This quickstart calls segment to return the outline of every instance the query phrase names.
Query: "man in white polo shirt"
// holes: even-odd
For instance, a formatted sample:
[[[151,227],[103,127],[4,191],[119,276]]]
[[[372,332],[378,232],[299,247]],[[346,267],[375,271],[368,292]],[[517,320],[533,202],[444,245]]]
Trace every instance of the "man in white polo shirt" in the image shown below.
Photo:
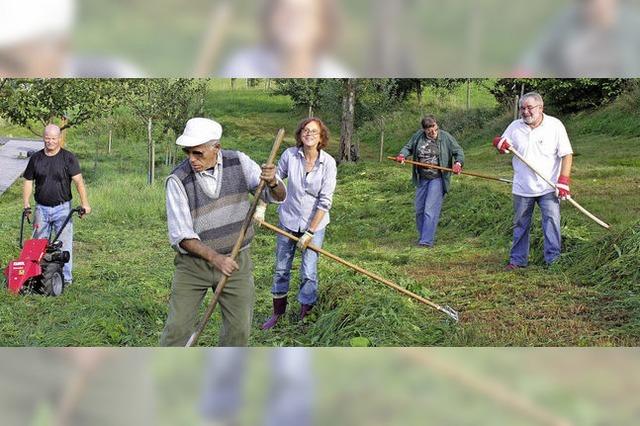
[[[527,266],[529,253],[529,237],[532,215],[536,202],[541,210],[544,241],[544,261],[550,265],[560,254],[561,246],[560,223],[560,200],[565,199],[570,195],[569,185],[573,151],[564,125],[556,118],[543,113],[543,100],[539,93],[531,92],[524,95],[520,100],[521,119],[514,120],[507,128],[501,137],[496,137],[492,143],[500,153],[506,153],[511,146],[517,151],[534,167],[553,182],[557,182],[557,191],[536,174],[525,164],[514,156],[512,162],[514,173],[513,184],[514,222],[513,240],[509,263],[505,270],[513,270]]]

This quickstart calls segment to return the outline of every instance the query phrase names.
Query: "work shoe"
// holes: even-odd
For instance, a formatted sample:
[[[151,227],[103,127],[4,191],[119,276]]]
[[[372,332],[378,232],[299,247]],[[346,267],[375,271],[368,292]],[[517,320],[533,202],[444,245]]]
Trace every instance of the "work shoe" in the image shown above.
[[[313,307],[313,305],[307,304],[303,304],[301,305],[300,316],[300,321],[304,321],[303,320],[305,317]]]
[[[517,265],[515,264],[509,263],[504,269],[504,271],[513,271],[524,268],[524,266]]]
[[[262,324],[261,329],[265,330],[273,328],[277,323],[280,317],[284,314],[286,310],[287,300],[286,296],[281,298],[273,298],[273,314],[266,322]]]

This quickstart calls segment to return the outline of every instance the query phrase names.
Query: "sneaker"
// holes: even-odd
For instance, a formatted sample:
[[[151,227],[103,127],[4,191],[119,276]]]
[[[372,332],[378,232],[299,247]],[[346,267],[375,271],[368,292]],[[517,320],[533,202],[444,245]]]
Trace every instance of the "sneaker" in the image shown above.
[[[64,287],[67,287],[72,285],[72,281],[64,281]]]
[[[510,263],[504,268],[504,271],[512,271],[524,268],[523,266],[518,265]]]
[[[433,246],[431,245],[421,243],[417,243],[416,246],[416,247],[421,248],[433,248]]]

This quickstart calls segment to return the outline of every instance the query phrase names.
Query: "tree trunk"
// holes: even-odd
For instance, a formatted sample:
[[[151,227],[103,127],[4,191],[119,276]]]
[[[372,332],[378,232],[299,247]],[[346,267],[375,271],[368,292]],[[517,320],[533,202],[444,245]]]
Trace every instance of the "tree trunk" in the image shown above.
[[[515,95],[514,104],[514,120],[518,118],[519,106],[519,96],[517,95]]]
[[[312,103],[309,103],[308,112],[308,118],[314,117],[313,116],[313,108]]]
[[[416,93],[418,101],[419,108],[422,116],[423,114],[424,116],[423,101],[423,89],[422,84],[420,79],[419,78],[416,82]]]
[[[354,128],[354,117],[356,88],[356,79],[344,79],[343,88],[342,116],[341,123],[340,150],[340,161],[352,161],[351,151]]]
[[[471,88],[470,83],[471,85],[471,80],[469,77],[466,82],[466,107],[467,111],[469,111],[471,107],[471,102],[470,98],[471,94]]]
[[[154,182],[155,170],[155,152],[154,145],[152,137],[152,118],[148,118],[147,132],[148,140],[148,184],[152,186]]]
[[[385,125],[385,120],[383,115],[381,118],[381,126],[380,141],[380,145],[379,162],[383,162],[384,141]]]
[[[232,91],[235,90],[235,84],[236,78],[232,78],[230,79],[231,89]]]

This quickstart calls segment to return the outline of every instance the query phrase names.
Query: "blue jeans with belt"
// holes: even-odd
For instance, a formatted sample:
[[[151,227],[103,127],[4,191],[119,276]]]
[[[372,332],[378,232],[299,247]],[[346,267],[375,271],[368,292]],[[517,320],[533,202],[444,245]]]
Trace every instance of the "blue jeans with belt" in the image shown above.
[[[544,239],[544,259],[547,264],[551,264],[560,254],[561,248],[560,217],[560,202],[553,191],[544,195],[536,197],[524,197],[513,194],[514,216],[514,221],[513,242],[510,257],[510,263],[519,266],[527,266],[529,254],[531,220],[536,202],[540,209],[542,218],[541,222]]]
[[[36,204],[34,222],[34,238],[40,238],[47,239],[51,233],[54,237],[58,232],[64,221],[71,211],[71,200],[57,206],[52,207]],[[72,264],[73,224],[71,218],[62,233],[58,239],[63,242],[62,250],[68,251],[70,256],[69,262],[64,264],[63,270],[64,282],[72,282]]]
[[[273,295],[283,295],[288,293],[290,280],[290,273],[296,249],[296,242],[284,236],[278,235],[276,246],[276,263],[272,289]],[[298,295],[298,301],[302,304],[312,305],[316,303],[318,286],[317,263],[319,255],[314,251],[310,249],[306,249],[302,254],[302,260],[300,268],[300,289]],[[310,243],[321,248],[326,227],[315,232]],[[299,238],[303,233],[290,230],[286,228],[280,222],[279,227]]]

